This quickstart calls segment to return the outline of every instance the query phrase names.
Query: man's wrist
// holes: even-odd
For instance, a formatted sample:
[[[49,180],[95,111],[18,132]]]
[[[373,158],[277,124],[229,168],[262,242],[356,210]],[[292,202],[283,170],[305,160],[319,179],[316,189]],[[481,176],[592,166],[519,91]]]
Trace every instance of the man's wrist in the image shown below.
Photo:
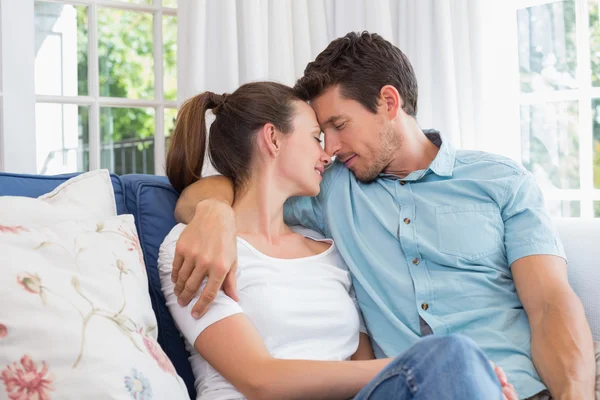
[[[227,213],[231,213],[233,216],[233,211],[231,203],[228,199],[224,198],[216,197],[212,197],[210,198],[204,199],[198,202],[195,207],[195,211],[194,218],[195,218],[205,212],[210,212],[217,211]]]
[[[595,395],[593,388],[582,388],[580,385],[575,387],[569,387],[564,390],[555,397],[558,400],[594,400]]]

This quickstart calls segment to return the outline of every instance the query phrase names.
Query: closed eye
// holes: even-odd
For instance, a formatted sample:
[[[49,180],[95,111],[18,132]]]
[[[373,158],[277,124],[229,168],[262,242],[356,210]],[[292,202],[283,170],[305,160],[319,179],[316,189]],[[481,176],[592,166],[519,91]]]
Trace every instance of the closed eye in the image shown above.
[[[346,127],[346,122],[344,122],[340,124],[335,126],[336,130],[340,130],[344,129],[345,125]]]

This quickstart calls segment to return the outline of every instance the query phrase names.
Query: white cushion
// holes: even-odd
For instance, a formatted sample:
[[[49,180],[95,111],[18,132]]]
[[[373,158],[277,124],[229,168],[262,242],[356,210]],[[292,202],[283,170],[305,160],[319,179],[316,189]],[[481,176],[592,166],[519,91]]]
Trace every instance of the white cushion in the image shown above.
[[[563,243],[568,260],[568,273],[570,284],[583,303],[587,319],[591,327],[594,340],[600,342],[600,224],[600,219],[563,218],[554,220],[557,229]]]
[[[38,199],[15,197],[0,197],[0,349],[0,398],[123,399],[188,399],[187,389],[157,342],[157,324],[148,293],[148,283],[133,215],[116,216],[113,191],[108,173],[95,171],[70,180],[53,192]]]
[[[75,219],[97,218],[100,219],[117,215],[116,203],[112,184],[109,171],[105,169],[103,170],[97,170],[79,175],[63,183],[52,191],[39,197],[39,199],[50,205],[56,205],[58,210],[64,210],[68,212],[70,218]],[[62,215],[58,218],[63,219]]]

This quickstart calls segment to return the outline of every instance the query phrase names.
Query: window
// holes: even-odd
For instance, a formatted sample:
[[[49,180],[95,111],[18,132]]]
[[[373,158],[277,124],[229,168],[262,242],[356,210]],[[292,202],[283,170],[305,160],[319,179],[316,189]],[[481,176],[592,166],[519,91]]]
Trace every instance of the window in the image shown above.
[[[569,0],[553,1],[528,0],[518,1],[517,18],[520,83],[520,110],[521,162],[533,173],[545,194],[548,208],[554,216],[573,217],[600,217],[600,24],[599,20],[600,0]]]
[[[117,174],[135,173],[164,174],[165,139],[172,130],[176,111],[177,88],[176,69],[176,53],[177,33],[176,0],[101,0],[53,1],[35,0],[35,21],[36,162],[38,174],[53,174],[107,168]]]

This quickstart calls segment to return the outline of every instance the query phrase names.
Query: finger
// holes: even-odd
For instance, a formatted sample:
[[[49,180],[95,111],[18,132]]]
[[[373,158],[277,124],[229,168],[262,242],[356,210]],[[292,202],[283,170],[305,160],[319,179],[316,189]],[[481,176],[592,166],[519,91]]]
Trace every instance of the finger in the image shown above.
[[[515,390],[512,389],[508,387],[504,387],[502,391],[504,396],[506,400],[519,400]]]
[[[518,396],[515,388],[514,385],[513,385],[509,383],[505,386],[510,389],[514,394],[514,397],[518,398]]]
[[[495,371],[502,386],[504,386],[508,384],[508,381],[507,377],[502,368],[496,366]]]
[[[220,274],[209,274],[208,281],[201,294],[199,299],[194,306],[192,312],[192,316],[197,319],[204,315],[208,309],[211,303],[216,299],[218,291],[221,289],[225,276],[226,275]]]
[[[173,283],[176,283],[178,279],[179,270],[180,270],[182,265],[184,261],[184,257],[176,250],[175,256],[173,261],[172,268],[171,279]]]
[[[511,400],[514,398],[518,399],[518,396],[516,390],[512,384],[507,384],[507,385],[503,387],[503,393],[506,393],[507,397]]]
[[[227,275],[224,281],[223,285],[223,289],[226,294],[231,298],[237,302],[239,302],[239,298],[237,292],[237,274],[236,276],[237,268],[237,261],[235,261],[230,271]]]
[[[204,268],[197,266],[192,273],[185,283],[183,289],[178,297],[178,303],[182,306],[187,306],[190,302],[196,295],[206,277],[206,272]]]
[[[178,297],[183,290],[186,282],[189,277],[192,273],[194,269],[195,260],[192,258],[186,258],[183,263],[182,267],[180,269],[178,274],[178,278],[174,288],[174,294]]]

